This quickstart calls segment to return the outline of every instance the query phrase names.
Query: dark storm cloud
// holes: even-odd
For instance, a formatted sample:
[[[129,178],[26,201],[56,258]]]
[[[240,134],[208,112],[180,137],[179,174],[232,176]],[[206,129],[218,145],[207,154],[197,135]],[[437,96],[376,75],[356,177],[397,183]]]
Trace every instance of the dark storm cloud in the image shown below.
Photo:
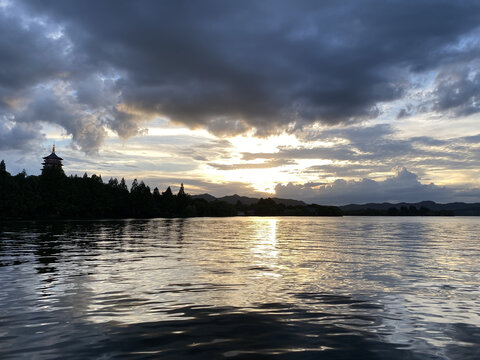
[[[87,153],[97,151],[106,137],[106,126],[115,131],[121,136],[126,137],[136,134],[140,131],[137,120],[115,107],[122,100],[116,87],[116,81],[111,79],[110,65],[99,66],[89,63],[76,46],[64,32],[63,26],[48,17],[27,11],[18,3],[8,4],[0,7],[0,118],[4,122],[9,121],[30,129],[22,135],[30,134],[32,143],[41,136],[41,123],[49,123],[61,126],[67,134],[71,135],[74,143]],[[3,147],[7,147],[10,142],[4,142]]]
[[[436,78],[435,97],[435,101],[433,109],[439,112],[444,112],[448,111],[454,116],[466,116],[480,112],[480,72],[479,74],[480,66],[478,65],[474,68],[465,66],[440,72]]]
[[[0,150],[6,150],[10,149],[19,150],[38,149],[40,143],[44,138],[43,134],[41,134],[39,128],[20,123],[13,124],[15,123],[7,122],[4,118],[4,121],[0,121]]]
[[[49,27],[36,21],[21,20],[18,11],[12,9],[8,12],[0,7],[0,47],[1,51],[0,62],[0,88],[1,102],[5,105],[4,101],[15,94],[10,92],[15,92],[58,76],[68,69],[71,60],[66,52],[62,52],[68,46],[64,38],[54,39],[45,35],[57,29],[53,27]]]
[[[476,1],[321,1],[201,1],[46,1],[15,1],[0,11],[0,47],[2,51],[0,77],[1,112],[18,113],[7,100],[42,83],[63,81],[68,84],[69,104],[75,108],[73,117],[58,122],[84,151],[97,150],[106,134],[91,131],[92,126],[109,128],[126,138],[141,131],[142,121],[158,114],[192,127],[203,127],[219,135],[230,135],[254,128],[260,136],[282,131],[287,124],[295,122],[297,128],[317,120],[330,125],[374,118],[379,115],[378,103],[400,99],[411,84],[408,75],[439,69],[444,73],[437,82],[435,110],[452,109],[457,113],[466,114],[478,111],[474,93],[478,83],[475,77],[452,73],[451,67],[457,63],[469,64],[478,54],[475,46],[463,45],[480,23],[480,4]],[[461,88],[460,94],[449,104],[452,86]],[[19,114],[19,121],[27,121]]]

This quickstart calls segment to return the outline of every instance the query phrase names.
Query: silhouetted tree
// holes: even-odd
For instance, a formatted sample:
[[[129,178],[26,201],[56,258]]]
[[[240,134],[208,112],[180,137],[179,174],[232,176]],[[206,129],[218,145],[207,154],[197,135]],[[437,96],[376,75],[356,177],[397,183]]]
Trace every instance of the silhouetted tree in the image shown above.
[[[135,192],[138,186],[138,182],[136,178],[135,178],[132,183],[130,191],[130,193]]]
[[[197,216],[209,216],[209,204],[206,200],[201,198],[197,198],[192,201],[192,205],[195,207],[196,215]]]
[[[123,190],[127,190],[128,192],[128,189],[124,178],[122,176],[121,182],[120,180],[119,188]]]
[[[207,202],[203,199],[194,199],[186,192],[182,183],[178,195],[174,195],[169,186],[162,194],[157,187],[152,193],[149,187],[142,181],[134,180],[129,192],[123,177],[119,183],[116,178],[112,178],[105,184],[100,175],[93,174],[90,178],[86,172],[82,177],[72,175],[67,177],[60,167],[46,167],[40,176],[30,176],[24,171],[14,176],[8,174],[4,160],[0,165],[0,217],[5,218],[74,218],[129,217],[159,217],[218,216],[236,216],[237,212],[245,214],[270,215],[341,215],[340,209],[335,207],[324,207],[316,205],[299,205],[294,207],[276,203],[273,199],[261,199],[256,203],[248,206],[238,201],[235,205],[222,201]]]
[[[280,204],[277,204],[273,199],[269,198],[265,199],[261,198],[257,203],[252,205],[252,208],[255,214],[255,215],[264,216],[269,216],[282,215],[285,207]]]
[[[183,182],[180,187],[179,191],[176,197],[176,213],[180,216],[187,216],[187,208],[189,205],[190,201],[190,197],[189,195],[185,193]],[[195,212],[190,207],[189,212],[191,213]]]
[[[115,178],[110,178],[109,182],[108,180],[108,185],[114,188],[117,188],[118,186],[118,180]]]
[[[184,186],[182,182],[181,185],[179,189],[179,191],[177,195],[178,196],[183,196],[185,195]]]
[[[162,193],[162,196],[167,197],[173,197],[173,194],[171,189],[169,185],[165,192]]]
[[[153,212],[154,208],[153,198],[149,187],[142,181],[138,184],[136,178],[132,184],[131,192],[130,193],[131,197],[132,209],[136,217],[148,217],[153,216]]]
[[[426,216],[430,211],[429,209],[424,206],[421,206],[419,210],[419,214],[422,216]]]
[[[215,201],[210,202],[208,208],[208,215],[211,216],[235,216],[236,214],[236,210],[234,205],[226,202],[224,201],[215,200]]]
[[[399,214],[399,210],[395,207],[390,207],[387,212],[387,215],[392,216],[398,216]]]

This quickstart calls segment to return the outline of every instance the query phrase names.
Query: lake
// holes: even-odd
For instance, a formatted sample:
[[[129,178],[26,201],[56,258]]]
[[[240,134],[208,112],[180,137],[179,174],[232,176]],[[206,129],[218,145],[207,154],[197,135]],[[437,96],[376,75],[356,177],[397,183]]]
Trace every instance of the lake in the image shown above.
[[[212,218],[43,222],[5,222],[0,224],[0,358],[69,359],[115,359],[119,358],[164,359],[480,359],[480,217],[345,217],[341,218],[299,217],[237,217],[233,218]]]

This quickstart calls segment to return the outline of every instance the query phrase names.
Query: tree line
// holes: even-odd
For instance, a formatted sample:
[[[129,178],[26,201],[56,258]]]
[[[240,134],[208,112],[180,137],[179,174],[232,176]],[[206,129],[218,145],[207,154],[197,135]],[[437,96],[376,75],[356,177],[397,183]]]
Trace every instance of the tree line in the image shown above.
[[[353,216],[453,216],[455,215],[454,211],[448,210],[432,210],[424,206],[420,206],[418,209],[416,206],[410,205],[411,206],[391,207],[386,210],[379,209],[366,208],[357,210],[342,210],[344,215]]]
[[[208,202],[204,199],[191,197],[185,191],[183,183],[176,195],[169,186],[163,193],[157,188],[152,189],[142,181],[134,180],[129,190],[124,179],[111,178],[105,183],[101,176],[85,174],[81,176],[74,175],[66,176],[61,167],[44,168],[41,175],[27,175],[25,170],[16,175],[11,175],[6,169],[3,159],[0,164],[0,218],[34,219],[43,218],[141,218],[164,217],[225,216],[247,215],[272,216],[341,216],[342,212],[338,207],[314,205],[302,206],[286,206],[271,199],[261,199],[256,203],[248,205],[238,202],[233,204],[217,200]]]

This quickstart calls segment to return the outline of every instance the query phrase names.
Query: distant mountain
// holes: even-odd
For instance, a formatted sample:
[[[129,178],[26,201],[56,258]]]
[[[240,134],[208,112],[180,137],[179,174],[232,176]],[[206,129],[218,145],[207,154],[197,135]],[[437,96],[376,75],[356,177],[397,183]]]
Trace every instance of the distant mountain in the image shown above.
[[[421,201],[423,202],[409,203],[405,202],[397,203],[390,203],[386,202],[382,203],[351,204],[337,207],[346,215],[445,215],[468,216],[480,216],[480,203],[468,203],[458,202],[442,204],[431,201]],[[203,194],[193,195],[192,199],[199,198],[204,199],[209,202],[216,200],[223,201],[234,205],[239,201],[246,206],[258,203],[259,198],[247,197],[236,194],[217,198],[207,193]],[[282,204],[286,206],[308,206],[305,202],[297,200],[291,199],[271,198],[278,204]],[[398,209],[398,212],[392,212],[392,208]],[[411,211],[411,207],[414,207],[413,212]],[[405,213],[405,208],[409,210]]]
[[[469,203],[457,202],[444,204],[440,204],[432,201],[421,201],[423,202],[409,203],[404,202],[395,204],[391,203],[378,203],[356,204],[352,204],[340,206],[340,209],[345,213],[351,213],[363,211],[368,209],[380,211],[387,211],[392,208],[395,208],[399,210],[403,207],[408,207],[413,206],[418,209],[423,207],[433,211],[447,211],[452,212],[456,215],[461,216],[480,216],[480,203]]]
[[[272,200],[279,204],[283,204],[286,206],[303,206],[307,205],[305,202],[293,199],[284,199],[273,197]]]
[[[217,199],[213,196],[207,193],[204,194],[194,195],[191,197],[194,199],[200,198],[198,199],[203,199],[209,202],[216,200]]]
[[[257,202],[260,199],[247,197],[245,196],[241,196],[237,194],[233,194],[235,195],[226,196],[218,198],[218,200],[223,201],[224,201],[231,204],[236,204],[238,200],[239,201],[246,205],[250,205]]]
[[[260,198],[254,198],[243,196],[236,194],[228,196],[217,198],[209,194],[202,194],[198,195],[192,195],[192,199],[199,198],[204,199],[209,202],[216,200],[224,201],[231,204],[236,204],[239,200],[242,204],[249,205],[254,204],[258,202]],[[304,206],[307,204],[302,201],[291,199],[271,198],[278,204],[283,204],[286,206]]]

